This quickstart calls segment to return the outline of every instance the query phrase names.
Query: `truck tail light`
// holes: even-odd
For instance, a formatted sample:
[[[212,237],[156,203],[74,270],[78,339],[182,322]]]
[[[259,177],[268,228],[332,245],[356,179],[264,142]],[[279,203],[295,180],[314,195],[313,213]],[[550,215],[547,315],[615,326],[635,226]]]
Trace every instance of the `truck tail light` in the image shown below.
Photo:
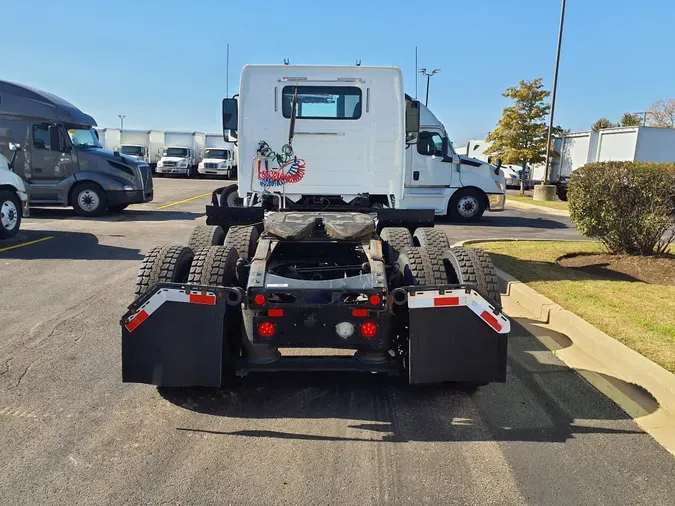
[[[377,334],[378,329],[376,324],[372,322],[368,321],[360,324],[360,332],[363,337],[367,339],[372,338]]]
[[[258,325],[258,331],[259,335],[266,338],[270,338],[274,335],[276,331],[276,327],[273,323],[269,322],[263,322]]]
[[[261,294],[257,294],[254,298],[254,303],[257,305],[263,305],[266,301],[266,300],[265,296]]]
[[[376,294],[374,294],[370,296],[369,299],[370,304],[376,306],[380,305],[381,301],[382,300],[380,296]]]

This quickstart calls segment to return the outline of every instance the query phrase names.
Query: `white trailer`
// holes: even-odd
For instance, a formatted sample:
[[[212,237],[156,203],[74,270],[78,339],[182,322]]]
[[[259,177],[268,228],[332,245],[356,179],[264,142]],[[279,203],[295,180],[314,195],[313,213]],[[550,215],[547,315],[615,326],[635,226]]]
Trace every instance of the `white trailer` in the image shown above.
[[[198,132],[165,132],[163,153],[158,162],[156,170],[158,174],[172,173],[183,174],[190,177],[196,174],[199,162],[203,154],[205,142],[205,134]]]
[[[223,134],[206,134],[205,139],[205,147],[203,157],[198,166],[198,173],[204,175],[214,175],[225,176],[229,178],[236,177],[236,170],[235,155],[236,147],[234,143],[225,141]]]
[[[122,130],[118,149],[121,153],[132,157],[138,160],[146,161],[151,167],[155,168],[158,161],[161,156],[164,145],[164,132],[155,130]]]
[[[120,130],[115,128],[97,128],[96,130],[99,135],[99,141],[102,147],[114,151],[118,149],[120,142],[121,135],[120,134]]]
[[[282,65],[250,65],[243,68],[238,102],[231,99],[224,101],[224,130],[232,130],[231,120],[226,121],[225,107],[238,108],[238,195],[248,205],[256,200],[255,196],[273,193],[282,201],[298,206],[341,201],[343,205],[364,205],[409,209],[433,209],[439,215],[449,214],[458,220],[472,221],[480,218],[485,210],[504,210],[504,177],[497,168],[487,163],[455,153],[443,125],[430,110],[405,95],[401,69],[390,67],[294,66]],[[420,130],[410,137],[406,133],[406,114],[416,115]],[[295,120],[291,152],[287,147],[293,116]],[[222,193],[227,203],[233,189]],[[273,96],[273,101],[259,100],[263,96]]]

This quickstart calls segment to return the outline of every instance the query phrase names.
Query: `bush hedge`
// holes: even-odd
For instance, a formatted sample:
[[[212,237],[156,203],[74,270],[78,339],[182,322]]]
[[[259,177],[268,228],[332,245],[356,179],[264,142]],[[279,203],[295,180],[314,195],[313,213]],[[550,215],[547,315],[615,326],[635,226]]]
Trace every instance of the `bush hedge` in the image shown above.
[[[624,253],[632,255],[647,255],[664,253],[674,238],[672,215],[675,201],[675,163],[631,162],[611,162],[590,163],[574,171],[568,187],[568,199],[570,215],[580,232],[586,236],[600,240],[611,253]]]

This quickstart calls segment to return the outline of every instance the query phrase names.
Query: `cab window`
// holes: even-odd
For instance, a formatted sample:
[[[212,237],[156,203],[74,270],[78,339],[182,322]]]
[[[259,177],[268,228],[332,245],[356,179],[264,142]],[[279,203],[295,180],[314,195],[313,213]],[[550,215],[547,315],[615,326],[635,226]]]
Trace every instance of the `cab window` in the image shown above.
[[[33,147],[41,149],[51,150],[48,127],[50,126],[47,124],[37,124],[32,126]]]
[[[426,132],[424,131],[419,134],[417,145],[417,150],[419,154],[427,156],[443,156],[443,140],[440,134],[433,132]]]
[[[301,119],[348,120],[355,120],[360,118],[362,114],[362,93],[360,88],[345,86],[297,86],[296,118]],[[293,96],[296,92],[296,86],[285,86],[282,91],[282,111],[285,118],[291,118]]]

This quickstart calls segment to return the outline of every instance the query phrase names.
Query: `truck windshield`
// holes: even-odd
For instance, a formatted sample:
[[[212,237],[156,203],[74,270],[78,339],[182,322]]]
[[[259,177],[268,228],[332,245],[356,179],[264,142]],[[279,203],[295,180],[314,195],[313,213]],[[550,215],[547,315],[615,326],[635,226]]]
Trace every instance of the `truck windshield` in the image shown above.
[[[173,148],[164,148],[163,152],[163,156],[168,157],[187,157],[188,155],[188,150],[185,148],[175,148],[171,147]]]
[[[124,146],[124,145],[120,147],[120,152],[123,154],[134,156],[142,156],[143,154],[143,147],[139,146]]]
[[[73,146],[82,148],[87,147],[101,147],[99,141],[94,132],[93,128],[68,127],[67,131]]]
[[[204,159],[229,159],[229,151],[224,149],[206,149],[204,153]]]

